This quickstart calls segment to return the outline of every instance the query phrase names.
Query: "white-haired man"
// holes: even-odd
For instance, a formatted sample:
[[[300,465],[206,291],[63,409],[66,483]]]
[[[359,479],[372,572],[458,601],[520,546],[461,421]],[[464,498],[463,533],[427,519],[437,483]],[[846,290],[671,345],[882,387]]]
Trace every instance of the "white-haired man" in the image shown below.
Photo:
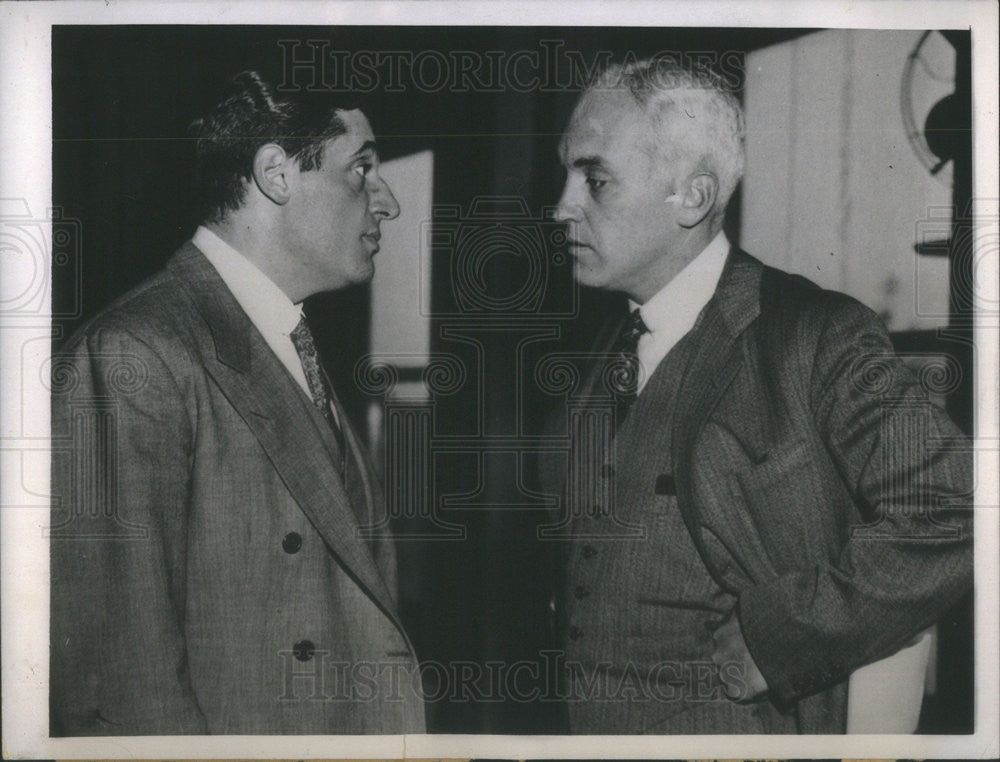
[[[971,460],[946,442],[961,435],[893,353],[886,331],[875,315],[856,301],[768,267],[730,245],[723,231],[723,213],[743,171],[743,119],[738,101],[715,75],[664,61],[644,61],[608,69],[579,99],[559,148],[567,178],[556,216],[565,223],[579,283],[628,295],[632,315],[611,321],[599,339],[584,394],[609,413],[607,448],[583,436],[570,452],[569,478],[550,467],[542,470],[550,490],[567,496],[572,536],[560,609],[564,633],[570,731],[576,733],[831,733],[845,731],[847,679],[855,669],[897,651],[947,610],[971,585]]]

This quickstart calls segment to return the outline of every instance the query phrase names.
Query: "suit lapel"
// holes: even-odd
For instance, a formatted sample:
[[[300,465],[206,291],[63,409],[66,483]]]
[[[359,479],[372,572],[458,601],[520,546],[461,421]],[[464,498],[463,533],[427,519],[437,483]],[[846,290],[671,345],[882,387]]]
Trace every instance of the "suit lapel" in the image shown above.
[[[675,428],[671,439],[678,503],[691,536],[717,581],[721,578],[708,562],[701,540],[701,525],[692,493],[692,462],[698,434],[743,364],[743,358],[738,338],[760,313],[760,281],[762,267],[758,261],[740,251],[732,249],[713,297],[703,311],[691,337],[693,354],[684,373],[676,398],[680,407],[675,418]]]
[[[320,411],[311,404],[248,318],[204,255],[189,241],[168,264],[168,269],[179,279],[209,331],[200,333],[197,337],[205,367],[229,401],[251,429],[289,491],[346,570],[402,631],[394,600],[378,570],[367,544],[358,537],[358,524],[336,466],[338,452],[335,439]]]

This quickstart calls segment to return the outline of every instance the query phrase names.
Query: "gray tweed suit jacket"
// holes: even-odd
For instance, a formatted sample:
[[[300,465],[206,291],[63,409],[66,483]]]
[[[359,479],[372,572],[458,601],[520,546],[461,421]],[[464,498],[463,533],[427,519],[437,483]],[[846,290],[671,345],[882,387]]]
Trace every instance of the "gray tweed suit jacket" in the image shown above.
[[[767,699],[777,712],[756,725],[746,713],[733,712],[731,721],[705,703],[671,722],[663,720],[676,708],[634,702],[630,715],[614,702],[570,710],[581,721],[571,732],[845,732],[847,679],[855,669],[893,653],[942,615],[972,584],[972,473],[970,445],[894,353],[881,320],[857,301],[765,266],[745,253],[732,251],[715,294],[686,340],[684,362],[675,385],[664,383],[658,368],[632,409],[618,438],[630,450],[616,453],[615,492],[626,500],[621,516],[651,521],[639,546],[594,543],[581,555],[579,538],[569,561],[566,599],[572,599],[578,571],[606,551],[621,559],[609,565],[582,602],[570,605],[570,655],[587,642],[603,644],[588,659],[604,662],[621,672],[660,654],[679,653],[675,644],[656,643],[656,603],[698,582],[670,578],[668,558],[692,545],[719,593],[707,603],[735,607],[748,647],[771,688]],[[687,536],[659,534],[657,514],[675,505]],[[542,479],[549,493],[561,493],[564,475],[556,461],[542,462]],[[616,333],[613,325],[596,349],[606,351]]]
[[[51,730],[54,735],[167,734],[391,733],[424,732],[424,707],[413,679],[417,660],[399,617],[395,596],[395,558],[391,540],[384,533],[370,541],[358,537],[359,523],[337,469],[338,446],[330,428],[262,338],[201,252],[190,241],[175,254],[164,270],[100,314],[76,335],[53,363],[53,507],[51,535]],[[344,417],[346,438],[355,458],[369,518],[379,518],[382,498],[356,436]]]

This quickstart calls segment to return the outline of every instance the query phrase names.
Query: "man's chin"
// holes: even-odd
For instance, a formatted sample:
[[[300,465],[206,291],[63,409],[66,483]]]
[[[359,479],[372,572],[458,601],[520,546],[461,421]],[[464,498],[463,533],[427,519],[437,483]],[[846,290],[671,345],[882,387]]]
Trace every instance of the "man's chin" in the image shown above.
[[[364,266],[359,268],[355,275],[354,282],[355,285],[360,285],[371,281],[375,273],[375,265],[373,260],[369,258]]]
[[[359,267],[352,271],[338,273],[336,277],[330,277],[319,291],[324,292],[330,292],[361,285],[368,283],[372,280],[374,273],[374,264],[364,268]]]
[[[599,268],[585,265],[577,262],[574,271],[574,277],[577,283],[581,285],[593,288],[607,288],[609,287],[605,273]]]

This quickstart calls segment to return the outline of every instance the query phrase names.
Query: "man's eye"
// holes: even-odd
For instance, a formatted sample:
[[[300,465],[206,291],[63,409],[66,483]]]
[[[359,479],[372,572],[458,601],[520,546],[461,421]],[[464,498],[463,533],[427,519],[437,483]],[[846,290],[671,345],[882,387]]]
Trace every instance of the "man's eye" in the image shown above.
[[[587,177],[585,182],[593,192],[601,189],[605,185],[607,181],[594,177]]]
[[[357,165],[353,170],[363,177],[366,177],[369,173],[373,166],[373,163],[364,163]]]

